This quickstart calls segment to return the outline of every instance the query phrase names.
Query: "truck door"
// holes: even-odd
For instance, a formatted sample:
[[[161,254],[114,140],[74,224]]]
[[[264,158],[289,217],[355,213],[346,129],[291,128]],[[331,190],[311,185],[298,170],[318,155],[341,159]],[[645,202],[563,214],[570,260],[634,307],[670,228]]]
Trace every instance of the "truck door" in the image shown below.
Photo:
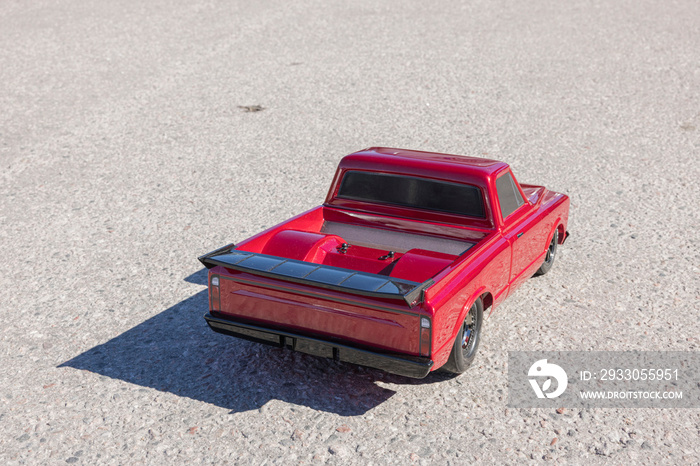
[[[496,183],[497,193],[503,227],[502,233],[512,246],[512,254],[510,280],[510,287],[512,291],[530,276],[528,270],[532,268],[539,250],[536,244],[537,236],[535,227],[537,222],[531,215],[531,205],[524,200],[521,192],[510,171],[506,171],[497,178]]]

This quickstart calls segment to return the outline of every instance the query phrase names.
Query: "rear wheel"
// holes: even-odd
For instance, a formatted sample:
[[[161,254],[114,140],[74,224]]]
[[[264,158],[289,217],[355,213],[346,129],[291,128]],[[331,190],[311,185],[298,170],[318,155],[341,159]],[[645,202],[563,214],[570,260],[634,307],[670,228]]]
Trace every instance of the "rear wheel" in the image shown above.
[[[442,368],[446,371],[457,374],[463,373],[472,363],[475,358],[481,336],[481,330],[483,319],[483,303],[479,297],[471,307],[465,318],[455,339],[451,354],[447,362]]]
[[[544,262],[534,275],[543,275],[547,273],[551,268],[554,262],[555,257],[557,249],[558,241],[558,230],[555,230],[555,232],[546,253]]]

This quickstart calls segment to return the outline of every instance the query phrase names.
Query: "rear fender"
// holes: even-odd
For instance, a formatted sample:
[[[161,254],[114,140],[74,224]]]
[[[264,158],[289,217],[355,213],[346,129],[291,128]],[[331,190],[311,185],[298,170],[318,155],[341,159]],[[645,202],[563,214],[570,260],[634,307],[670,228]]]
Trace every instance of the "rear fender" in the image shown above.
[[[459,317],[456,321],[452,332],[450,341],[454,341],[460,329],[465,318],[475,301],[480,298],[483,294],[488,292],[485,286],[482,286],[466,300],[466,304],[463,308],[459,315]]]
[[[485,286],[482,286],[466,300],[466,304],[461,311],[449,338],[441,347],[435,350],[432,356],[435,366],[433,367],[441,367],[448,359],[453,347],[454,341],[469,310],[475,301],[482,295],[488,292]]]
[[[561,221],[561,217],[557,217],[556,221],[552,224],[554,225],[547,237],[547,241],[545,242],[544,247],[541,254],[545,254],[550,244],[555,233],[556,232],[558,231],[559,227],[562,223]],[[559,239],[558,244],[562,244],[565,238],[561,237],[561,234]]]

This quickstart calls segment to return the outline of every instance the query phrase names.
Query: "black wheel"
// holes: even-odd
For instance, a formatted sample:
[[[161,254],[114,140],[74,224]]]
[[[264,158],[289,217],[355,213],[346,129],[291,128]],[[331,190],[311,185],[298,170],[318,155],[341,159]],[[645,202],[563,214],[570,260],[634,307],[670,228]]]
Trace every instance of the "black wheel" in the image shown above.
[[[546,274],[551,268],[554,262],[555,257],[557,249],[558,241],[558,230],[555,230],[555,232],[546,253],[544,262],[535,274],[536,276]]]
[[[443,367],[445,371],[457,374],[463,373],[472,363],[475,358],[480,341],[483,318],[483,304],[481,299],[477,299],[468,312],[457,335],[449,358],[447,362]]]

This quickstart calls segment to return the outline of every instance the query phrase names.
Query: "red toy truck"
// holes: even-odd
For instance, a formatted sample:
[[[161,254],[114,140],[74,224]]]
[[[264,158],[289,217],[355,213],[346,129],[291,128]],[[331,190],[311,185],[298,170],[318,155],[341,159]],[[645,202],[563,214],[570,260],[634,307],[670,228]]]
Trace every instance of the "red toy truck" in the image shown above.
[[[506,163],[487,159],[387,148],[371,148],[343,157],[323,204],[239,243],[221,248],[198,258],[208,269],[210,312],[204,317],[213,331],[420,379],[438,368],[460,374],[471,364],[478,348],[485,310],[490,312],[531,275],[545,273],[551,268],[558,246],[566,240],[570,198],[540,186],[519,184]]]

